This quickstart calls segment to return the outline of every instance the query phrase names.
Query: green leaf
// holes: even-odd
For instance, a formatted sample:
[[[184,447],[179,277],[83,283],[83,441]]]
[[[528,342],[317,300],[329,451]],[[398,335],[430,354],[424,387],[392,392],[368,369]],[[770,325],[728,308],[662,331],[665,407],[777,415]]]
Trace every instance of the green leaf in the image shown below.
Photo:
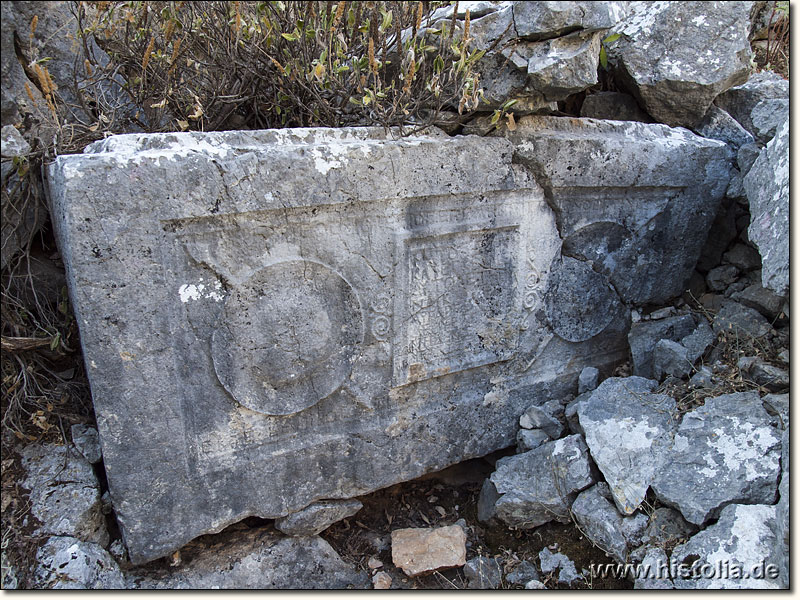
[[[298,37],[294,32],[292,33],[281,33],[281,36],[285,39],[292,42],[297,41]]]
[[[604,44],[610,44],[612,43],[621,37],[621,33],[616,33],[609,36],[602,40],[603,45]]]
[[[61,336],[60,332],[57,332],[55,336],[52,339],[50,345],[50,350],[53,351],[58,347],[60,342]]]
[[[495,110],[491,119],[490,123],[491,125],[495,125],[499,120],[501,115],[501,111],[499,110]]]
[[[605,48],[606,47],[601,47],[600,51],[599,60],[600,64],[603,69],[607,69],[608,64],[607,55]]]

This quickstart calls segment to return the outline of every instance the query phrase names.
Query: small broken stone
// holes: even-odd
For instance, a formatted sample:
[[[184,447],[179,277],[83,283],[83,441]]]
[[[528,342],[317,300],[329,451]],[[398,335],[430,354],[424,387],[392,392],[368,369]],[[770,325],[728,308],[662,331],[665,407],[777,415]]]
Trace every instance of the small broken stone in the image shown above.
[[[403,570],[405,574],[412,577],[445,568],[463,566],[466,562],[466,535],[463,528],[457,524],[449,526],[431,529],[425,528],[410,528],[394,530],[391,535],[392,541],[392,560],[395,566]]]
[[[390,589],[393,581],[391,577],[388,573],[382,571],[377,573],[372,577],[373,587],[375,589]]]

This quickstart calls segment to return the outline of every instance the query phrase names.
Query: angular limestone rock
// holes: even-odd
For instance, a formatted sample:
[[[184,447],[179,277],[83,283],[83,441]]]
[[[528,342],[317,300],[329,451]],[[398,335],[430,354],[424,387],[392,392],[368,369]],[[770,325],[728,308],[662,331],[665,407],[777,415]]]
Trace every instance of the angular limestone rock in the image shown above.
[[[37,553],[37,564],[34,576],[38,587],[56,589],[98,589],[115,590],[127,588],[125,578],[114,558],[98,544],[82,541],[72,537],[55,536],[48,539]]]
[[[752,120],[753,112],[756,106],[764,100],[777,99],[789,101],[789,82],[776,73],[765,70],[754,74],[744,83],[731,88],[721,94],[714,100],[714,104],[724,110],[740,123],[747,131],[756,136],[757,132]]]
[[[616,505],[624,515],[632,514],[641,504],[649,487],[666,458],[665,452],[673,426],[676,405],[674,400],[668,396],[651,393],[657,386],[657,382],[639,377],[607,378],[588,398],[577,405],[577,411],[592,458],[605,477]]]
[[[689,522],[700,525],[717,516],[724,506],[735,503],[756,504],[770,504],[775,502],[780,468],[780,439],[756,392],[743,392],[706,399],[704,406],[684,415],[665,460],[651,485],[657,497],[665,504],[676,507]]]
[[[97,430],[93,427],[81,424],[76,424],[71,427],[71,435],[73,443],[86,460],[93,464],[98,463],[102,458],[102,451]]]
[[[712,325],[713,330],[716,335],[724,334],[731,339],[738,337],[749,338],[760,338],[768,334],[772,328],[770,324],[758,311],[728,299],[723,299],[721,308],[715,316]]]
[[[91,542],[105,548],[110,539],[102,509],[99,484],[91,466],[74,447],[65,446],[30,444],[22,452],[22,463],[28,474],[22,485],[29,490],[32,516],[42,524],[36,531],[36,535],[49,535],[76,538],[83,542]]]
[[[558,569],[558,582],[568,584],[581,578],[577,571],[574,562],[566,555],[560,552],[551,552],[549,548],[545,547],[540,551],[539,556],[542,573],[547,574],[553,573]],[[526,583],[526,590],[528,588]]]
[[[789,120],[787,116],[774,137],[761,152],[753,165],[744,178],[744,186],[750,205],[751,221],[748,231],[749,238],[758,248],[762,262],[762,285],[781,296],[787,296],[789,289]]]
[[[620,562],[626,562],[628,548],[626,540],[622,532],[622,517],[613,504],[598,491],[598,484],[578,494],[571,509],[582,533],[594,544],[598,546],[605,552]]]
[[[466,535],[463,528],[459,524],[432,529],[412,528],[392,530],[392,560],[395,566],[403,570],[406,575],[415,576],[441,569],[461,566],[466,563]]]
[[[181,550],[181,565],[177,568],[151,567],[135,569],[126,573],[129,588],[143,589],[368,589],[370,585],[368,576],[344,561],[326,541],[316,536],[286,538],[266,530],[226,532],[209,547],[191,547]]]
[[[573,435],[543,445],[528,452],[499,460],[490,480],[499,496],[494,505],[497,517],[514,529],[531,529],[553,520],[569,522],[569,509],[577,493],[594,483],[587,448],[581,436]]]
[[[626,16],[626,2],[597,1],[599,2],[575,1],[563,2],[544,1],[540,2],[513,2],[514,23],[516,34],[521,38],[531,40],[542,40],[560,37],[574,31],[583,31],[590,32],[611,28]]]
[[[502,567],[498,559],[480,556],[467,561],[463,568],[465,577],[467,578],[469,589],[495,589],[499,588],[502,582]]]
[[[717,522],[694,536],[687,542],[676,547],[672,552],[671,559],[677,565],[690,565],[686,573],[678,573],[673,582],[677,589],[782,589],[779,566],[767,562],[777,540],[769,525],[775,520],[776,506],[732,504],[723,509]]]
[[[672,126],[695,127],[704,116],[717,95],[731,87],[745,82],[749,73],[751,52],[748,37],[748,2],[650,2],[637,3],[639,10],[613,29],[622,36],[611,45],[610,60],[617,65],[619,79],[656,120]]]
[[[275,521],[275,527],[287,535],[302,536],[317,535],[334,523],[351,516],[360,511],[363,505],[359,500],[331,500],[317,502],[297,512]]]
[[[528,116],[519,120],[515,131],[498,132],[515,144],[515,160],[528,167],[542,184],[547,199],[555,211],[559,230],[563,240],[562,255],[587,263],[597,275],[604,275],[623,301],[635,304],[663,304],[682,293],[693,270],[730,179],[730,151],[724,143],[700,137],[687,131],[654,124],[536,116]],[[582,306],[569,306],[580,316]],[[598,294],[597,301],[608,301]]]
[[[198,535],[218,531],[246,517],[282,518],[319,500],[355,497],[514,444],[519,415],[537,398],[561,398],[574,391],[580,371],[588,364],[609,372],[626,358],[627,311],[599,283],[597,308],[621,306],[615,315],[591,315],[581,303],[583,291],[568,286],[596,282],[588,265],[563,269],[556,219],[538,183],[524,167],[513,163],[513,143],[504,139],[444,136],[437,132],[398,139],[396,130],[354,128],[113,136],[92,146],[84,154],[59,157],[49,170],[52,209],[90,378],[110,490],[133,564],[167,555]],[[680,148],[696,163],[692,183],[705,194],[715,166],[698,154],[716,152],[706,141]],[[640,209],[623,198],[605,200],[619,221]],[[549,289],[556,285],[578,312],[562,312]],[[551,131],[553,155],[568,152],[572,142]]]
[[[737,122],[736,120],[723,110],[712,103],[702,120],[693,128],[695,132],[705,137],[722,141],[737,150],[743,145],[754,142],[754,137]]]

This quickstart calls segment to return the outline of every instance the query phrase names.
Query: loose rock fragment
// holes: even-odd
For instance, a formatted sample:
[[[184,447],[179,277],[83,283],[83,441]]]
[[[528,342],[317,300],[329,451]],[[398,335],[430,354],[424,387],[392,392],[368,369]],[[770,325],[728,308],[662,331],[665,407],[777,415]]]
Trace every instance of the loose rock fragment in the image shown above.
[[[466,562],[466,535],[462,527],[455,525],[432,529],[411,528],[392,530],[392,558],[394,565],[401,569],[409,576],[415,576],[431,572],[439,569],[463,566]]]

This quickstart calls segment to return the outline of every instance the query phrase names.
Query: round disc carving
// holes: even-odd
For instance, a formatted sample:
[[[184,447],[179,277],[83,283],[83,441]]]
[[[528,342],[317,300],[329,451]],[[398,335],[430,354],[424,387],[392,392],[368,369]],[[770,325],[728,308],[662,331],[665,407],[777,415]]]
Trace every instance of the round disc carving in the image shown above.
[[[349,375],[357,346],[363,338],[363,323],[360,306],[353,290],[341,276],[321,264],[299,260],[273,264],[261,270],[228,297],[222,315],[212,338],[212,357],[218,378],[229,393],[245,407],[270,415],[286,415],[298,412],[313,405],[336,390]]]

